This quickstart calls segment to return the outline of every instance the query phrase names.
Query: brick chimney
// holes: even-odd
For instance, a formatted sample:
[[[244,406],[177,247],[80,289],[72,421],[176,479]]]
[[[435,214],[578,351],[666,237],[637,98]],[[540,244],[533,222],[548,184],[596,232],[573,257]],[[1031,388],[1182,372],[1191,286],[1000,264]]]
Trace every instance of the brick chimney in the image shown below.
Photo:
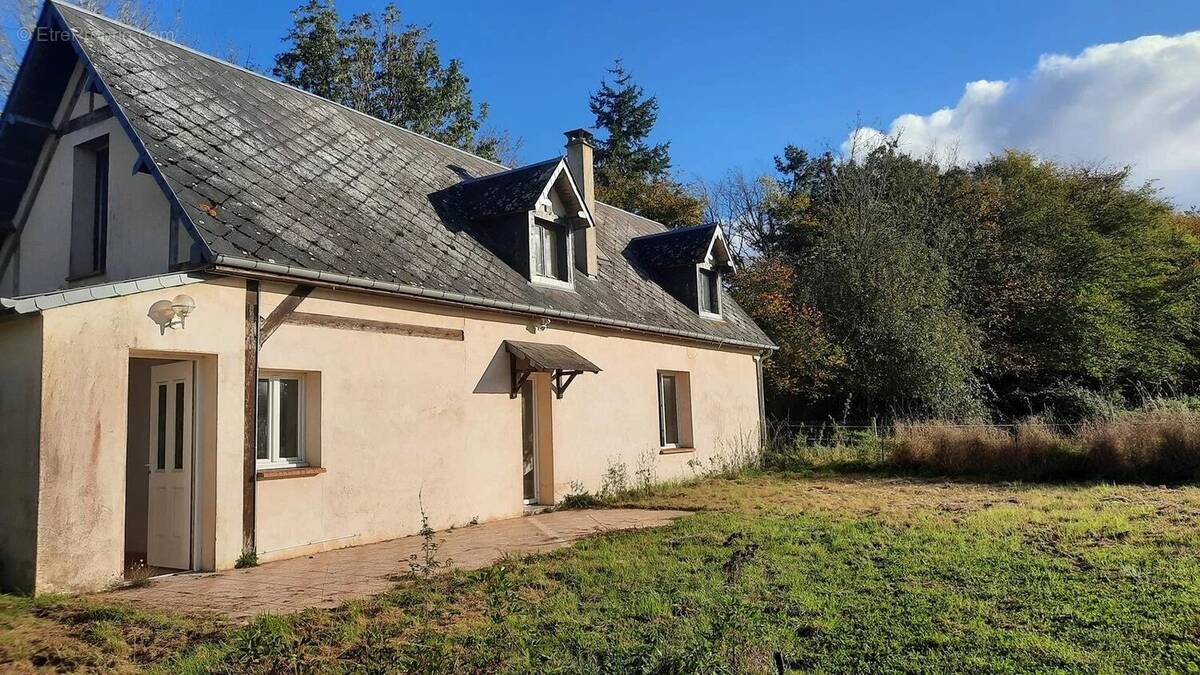
[[[595,143],[593,133],[581,128],[565,132],[567,139],[567,164],[572,176],[582,195],[586,206],[594,221],[596,217],[595,206],[594,155]],[[595,276],[598,272],[598,253],[595,227],[585,229],[582,237],[576,237],[576,247],[575,256],[578,268],[589,276]]]

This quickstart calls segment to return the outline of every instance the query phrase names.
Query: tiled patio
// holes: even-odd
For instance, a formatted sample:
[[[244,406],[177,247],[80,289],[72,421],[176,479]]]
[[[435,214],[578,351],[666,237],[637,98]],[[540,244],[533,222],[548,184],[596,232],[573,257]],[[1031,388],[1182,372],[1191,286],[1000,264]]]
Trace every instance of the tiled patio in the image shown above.
[[[311,607],[332,608],[352,599],[378,594],[391,588],[393,575],[409,572],[407,562],[411,553],[420,554],[421,538],[414,536],[275,562],[248,569],[174,576],[154,580],[149,586],[106,593],[97,597],[182,612],[216,612],[244,620],[262,613],[290,613]],[[523,554],[543,552],[570,545],[581,538],[610,531],[665,526],[688,512],[660,510],[604,509],[549,512],[438,533],[440,559],[451,559],[455,568],[474,569],[488,566],[508,553]]]

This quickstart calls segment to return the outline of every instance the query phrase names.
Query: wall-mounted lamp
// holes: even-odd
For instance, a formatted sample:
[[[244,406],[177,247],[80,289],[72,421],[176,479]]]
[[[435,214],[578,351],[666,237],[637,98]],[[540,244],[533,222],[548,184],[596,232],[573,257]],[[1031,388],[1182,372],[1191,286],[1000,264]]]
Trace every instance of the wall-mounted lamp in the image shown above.
[[[195,300],[189,296],[181,294],[170,300],[160,300],[152,304],[147,315],[160,327],[160,334],[165,334],[166,329],[184,328],[186,318],[195,310]]]

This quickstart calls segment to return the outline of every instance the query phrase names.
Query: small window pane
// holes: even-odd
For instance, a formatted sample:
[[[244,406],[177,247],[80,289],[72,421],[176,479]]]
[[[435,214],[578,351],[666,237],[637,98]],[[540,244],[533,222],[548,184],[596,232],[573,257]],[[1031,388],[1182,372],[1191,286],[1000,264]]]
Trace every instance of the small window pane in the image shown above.
[[[715,314],[719,312],[719,279],[718,274],[714,271],[701,269],[699,278],[700,280],[700,308],[702,311]]]
[[[175,386],[174,455],[174,469],[182,469],[184,461],[184,425],[185,403],[185,386],[183,382],[177,382]]]
[[[566,228],[560,225],[540,220],[536,222],[534,241],[534,271],[537,275],[565,281],[569,281],[568,258],[568,237]]]
[[[269,431],[270,419],[270,381],[266,379],[259,379],[257,387],[257,446],[256,457],[260,460],[269,460],[270,445]]]
[[[678,418],[676,384],[676,378],[671,375],[661,375],[660,380],[660,438],[663,446],[674,445],[678,444]]]
[[[532,254],[534,266],[534,273],[542,276],[546,276],[545,255],[544,228],[539,224],[535,226],[532,239],[533,250]]]
[[[155,465],[158,470],[165,470],[166,460],[167,422],[166,418],[167,410],[167,386],[163,384],[158,385],[157,400],[157,423],[156,446],[156,461]]]
[[[279,391],[279,459],[296,459],[300,458],[299,429],[300,386],[299,380],[291,379],[278,379]]]

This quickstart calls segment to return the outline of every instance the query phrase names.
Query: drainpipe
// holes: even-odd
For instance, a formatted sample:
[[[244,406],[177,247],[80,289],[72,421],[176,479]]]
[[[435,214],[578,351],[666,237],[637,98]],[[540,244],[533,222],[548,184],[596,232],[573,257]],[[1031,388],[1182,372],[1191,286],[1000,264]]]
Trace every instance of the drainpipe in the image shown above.
[[[767,421],[765,403],[764,376],[763,364],[764,360],[770,356],[771,351],[765,349],[755,357],[758,394],[760,435],[759,440],[759,446],[765,444],[767,437]]]

